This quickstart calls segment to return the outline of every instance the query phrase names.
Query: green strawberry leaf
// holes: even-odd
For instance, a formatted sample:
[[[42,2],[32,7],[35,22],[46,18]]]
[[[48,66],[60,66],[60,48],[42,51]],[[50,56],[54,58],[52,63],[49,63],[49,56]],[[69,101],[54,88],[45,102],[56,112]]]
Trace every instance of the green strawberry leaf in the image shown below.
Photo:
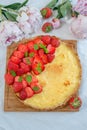
[[[26,80],[29,84],[32,80],[32,76],[31,75],[27,75],[26,78]]]
[[[26,59],[26,63],[29,64],[30,64],[30,60],[28,59]]]
[[[20,82],[22,82],[23,78],[21,75],[18,80]]]
[[[39,48],[40,47],[36,44],[34,44],[34,50],[38,50]]]
[[[41,64],[39,62],[36,68],[36,69],[40,74],[42,71]]]
[[[52,30],[52,26],[50,25],[46,27],[46,32],[50,32]]]
[[[40,11],[42,16],[45,17],[47,12],[47,10],[43,9],[45,10],[42,10]]]
[[[32,53],[29,53],[29,55],[31,58],[34,57],[34,52],[30,52]]]
[[[46,47],[46,46],[41,43],[39,44],[41,45],[39,45],[41,49],[43,49],[46,54],[48,53],[48,51]]]
[[[39,89],[39,87],[38,86],[34,86],[32,89],[34,90],[32,91],[38,91]]]
[[[16,72],[12,70],[11,69],[10,73],[14,78],[16,76]]]
[[[24,55],[26,57],[28,57],[28,52],[25,52]]]

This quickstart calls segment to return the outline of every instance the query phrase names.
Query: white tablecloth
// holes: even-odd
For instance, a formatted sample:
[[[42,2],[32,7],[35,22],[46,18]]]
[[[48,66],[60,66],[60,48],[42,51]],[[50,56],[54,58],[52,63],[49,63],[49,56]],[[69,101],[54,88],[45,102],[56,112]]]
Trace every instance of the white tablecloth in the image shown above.
[[[6,48],[4,47],[0,47],[0,130],[39,130],[86,130],[87,128],[87,40],[78,40],[77,49],[78,47],[78,53],[81,61],[82,67],[82,81],[80,91],[80,96],[82,99],[83,104],[79,112],[63,112],[65,113],[59,112],[20,112],[4,112],[4,108],[3,110],[4,104],[4,75],[5,71],[6,55]],[[64,24],[63,24],[61,28],[50,33],[51,35],[55,35],[63,39],[75,39],[75,38],[70,32],[68,29],[68,25]],[[51,0],[30,0],[29,4],[39,8],[43,7]],[[0,4],[7,4],[12,3],[12,0],[0,0]],[[40,30],[38,33],[39,34],[35,34],[32,36],[43,34]],[[16,2],[17,0],[13,1]],[[19,0],[22,1],[24,0]],[[74,1],[75,3],[75,0]]]

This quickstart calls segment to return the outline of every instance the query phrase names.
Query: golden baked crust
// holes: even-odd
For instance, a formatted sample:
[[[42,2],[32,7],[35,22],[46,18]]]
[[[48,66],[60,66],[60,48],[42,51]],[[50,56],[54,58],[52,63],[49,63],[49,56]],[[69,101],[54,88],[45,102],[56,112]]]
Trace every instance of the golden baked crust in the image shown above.
[[[79,88],[81,80],[81,65],[79,59],[79,58],[76,52],[71,45],[68,44],[61,41],[61,42],[60,46],[56,49],[55,58],[52,63],[46,65],[46,67],[44,71],[39,75],[37,77],[40,83],[43,87],[43,91],[41,93],[37,94],[30,98],[23,101],[22,102],[26,105],[28,105],[33,108],[41,110],[52,110],[56,108],[57,107],[62,106],[67,103],[67,102],[72,96],[76,94]]]

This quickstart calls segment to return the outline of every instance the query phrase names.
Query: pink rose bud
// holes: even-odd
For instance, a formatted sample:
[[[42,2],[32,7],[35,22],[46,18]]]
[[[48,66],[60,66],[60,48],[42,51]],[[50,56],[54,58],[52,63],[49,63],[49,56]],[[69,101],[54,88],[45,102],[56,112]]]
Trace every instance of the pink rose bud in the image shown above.
[[[60,27],[60,23],[61,24],[59,19],[55,18],[53,19],[52,20],[52,24],[54,29],[56,29]]]

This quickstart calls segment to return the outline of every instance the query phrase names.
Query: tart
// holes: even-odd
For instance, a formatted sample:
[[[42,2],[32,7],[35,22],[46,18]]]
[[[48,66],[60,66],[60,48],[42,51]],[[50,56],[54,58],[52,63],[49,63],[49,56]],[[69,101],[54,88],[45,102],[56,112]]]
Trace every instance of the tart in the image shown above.
[[[5,80],[7,84],[9,84],[16,94],[19,100],[26,105],[27,105],[33,108],[41,110],[52,110],[56,108],[57,107],[64,106],[70,99],[72,97],[78,92],[80,86],[81,78],[81,66],[78,55],[75,51],[70,45],[63,42],[58,38],[54,36],[50,36],[46,35],[47,36],[40,36],[27,41],[23,43],[19,42],[19,44],[10,57],[7,66],[7,71],[5,75]]]

